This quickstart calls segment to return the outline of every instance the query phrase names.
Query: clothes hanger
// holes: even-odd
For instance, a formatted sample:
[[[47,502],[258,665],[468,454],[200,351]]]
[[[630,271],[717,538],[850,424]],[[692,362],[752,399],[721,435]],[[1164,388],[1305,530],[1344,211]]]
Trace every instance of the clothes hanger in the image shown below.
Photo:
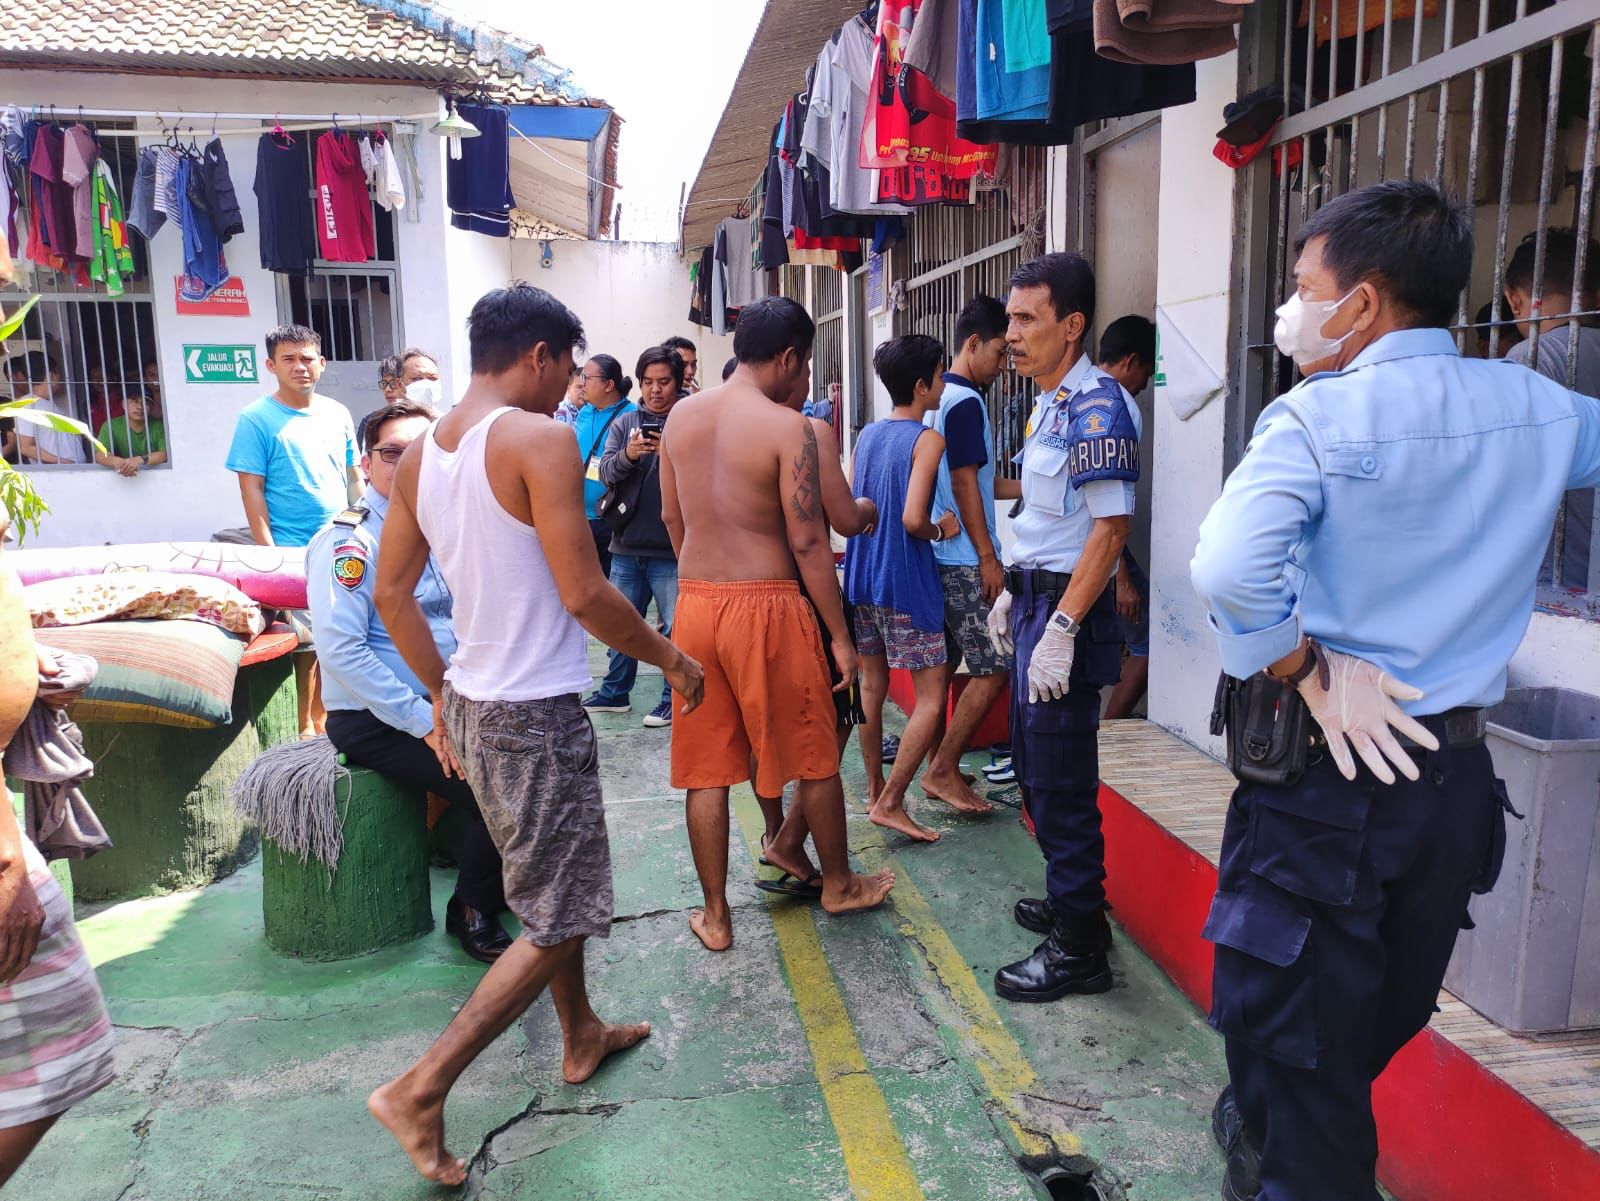
[[[275,113],[274,119],[275,123],[269,135],[278,146],[289,147],[294,145],[294,139],[283,127],[281,123],[281,113]]]

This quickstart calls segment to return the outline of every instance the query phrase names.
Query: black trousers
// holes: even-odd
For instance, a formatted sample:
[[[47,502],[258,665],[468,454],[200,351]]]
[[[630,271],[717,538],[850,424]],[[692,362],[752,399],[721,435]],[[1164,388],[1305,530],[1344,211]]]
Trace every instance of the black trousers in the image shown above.
[[[1011,680],[1010,723],[1013,759],[1023,799],[1045,861],[1047,896],[1058,912],[1085,915],[1104,909],[1104,844],[1098,800],[1099,784],[1098,735],[1101,687],[1116,682],[1120,673],[1121,631],[1115,611],[1113,589],[1108,587],[1092,606],[1077,637],[1068,693],[1061,698],[1029,702],[1027,675],[1031,659],[1060,598],[1060,591],[1036,586],[1036,573],[1024,570],[1022,594],[1015,597],[1011,612],[1015,657]]]
[[[1204,933],[1216,946],[1211,1023],[1224,1034],[1230,1075],[1250,1139],[1262,1150],[1260,1201],[1378,1201],[1374,1172],[1379,1149],[1371,1105],[1371,1084],[1398,1051],[1428,1024],[1471,892],[1490,888],[1504,850],[1504,796],[1485,746],[1416,753],[1421,779],[1384,786],[1362,767],[1356,781],[1346,781],[1326,756],[1291,789],[1241,783],[1227,813],[1217,893]]]
[[[432,749],[422,740],[385,724],[369,711],[329,711],[325,728],[331,742],[350,762],[386,774],[412,788],[434,793],[462,809],[468,817],[457,853],[458,873],[456,894],[465,905],[486,914],[496,914],[504,909],[502,861],[480,814],[474,794],[465,780],[447,778]]]
[[[611,543],[613,532],[603,519],[589,519],[590,531],[595,543],[603,574],[609,579],[612,563]]]

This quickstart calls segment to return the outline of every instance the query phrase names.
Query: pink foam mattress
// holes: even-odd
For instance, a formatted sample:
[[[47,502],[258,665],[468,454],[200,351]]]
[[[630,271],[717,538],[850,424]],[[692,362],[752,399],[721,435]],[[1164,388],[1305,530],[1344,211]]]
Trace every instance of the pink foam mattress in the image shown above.
[[[17,550],[6,554],[7,563],[15,568],[25,585],[65,577],[92,575],[128,570],[149,570],[198,574],[219,578],[235,586],[259,604],[273,608],[305,608],[307,603],[303,548],[285,548],[211,542],[170,542],[141,544]]]

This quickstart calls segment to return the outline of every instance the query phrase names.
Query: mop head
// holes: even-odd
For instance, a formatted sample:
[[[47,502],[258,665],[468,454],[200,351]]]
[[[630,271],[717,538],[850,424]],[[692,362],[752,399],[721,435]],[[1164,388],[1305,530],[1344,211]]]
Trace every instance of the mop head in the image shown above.
[[[258,826],[263,834],[287,853],[297,854],[303,864],[312,856],[331,870],[336,868],[342,852],[342,809],[347,809],[352,789],[350,772],[338,763],[337,753],[326,736],[277,746],[260,754],[240,776],[232,788],[231,799],[238,813]]]

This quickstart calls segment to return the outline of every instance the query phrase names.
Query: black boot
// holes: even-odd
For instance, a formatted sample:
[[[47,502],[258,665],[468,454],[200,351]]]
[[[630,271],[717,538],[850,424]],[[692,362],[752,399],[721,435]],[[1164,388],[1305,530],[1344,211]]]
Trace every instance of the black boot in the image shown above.
[[[1049,934],[1053,928],[1055,917],[1055,910],[1048,898],[1021,898],[1014,907],[1014,919],[1019,926],[1035,933]],[[1103,909],[1098,916],[1102,934],[1102,945],[1105,950],[1113,949],[1113,934]]]
[[[457,895],[452,895],[447,905],[445,926],[448,934],[457,938],[465,953],[482,963],[493,963],[512,943],[512,939],[495,916],[486,914],[465,905]]]
[[[1101,923],[1105,921],[1103,912],[1085,915],[1058,914],[1053,930],[1028,958],[1000,969],[995,975],[995,989],[998,996],[1017,1002],[1048,1002],[1071,993],[1091,994],[1105,992],[1112,987],[1113,979],[1102,943]]]
[[[1223,1201],[1254,1201],[1260,1190],[1260,1154],[1246,1134],[1242,1116],[1237,1107],[1231,1084],[1225,1088],[1215,1104],[1212,1115],[1212,1128],[1215,1141],[1227,1152],[1227,1168],[1222,1191]]]

